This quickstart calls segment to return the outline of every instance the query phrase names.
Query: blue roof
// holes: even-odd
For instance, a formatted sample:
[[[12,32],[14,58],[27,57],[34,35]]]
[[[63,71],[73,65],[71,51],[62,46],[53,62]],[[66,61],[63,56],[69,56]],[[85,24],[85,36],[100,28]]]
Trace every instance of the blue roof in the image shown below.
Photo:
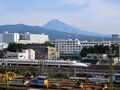
[[[47,78],[47,76],[37,76],[37,78]]]

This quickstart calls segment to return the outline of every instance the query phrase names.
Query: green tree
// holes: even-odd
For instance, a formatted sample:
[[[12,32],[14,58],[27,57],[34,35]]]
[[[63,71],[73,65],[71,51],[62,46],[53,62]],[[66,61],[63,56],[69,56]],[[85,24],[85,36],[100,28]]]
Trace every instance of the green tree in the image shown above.
[[[13,52],[20,52],[21,50],[26,48],[28,46],[24,44],[20,44],[14,43],[13,44],[9,44],[8,49],[6,50]]]
[[[119,56],[119,45],[115,44],[113,44],[111,45],[112,51],[112,53],[116,54],[115,55],[115,56]]]
[[[81,52],[80,54],[83,58],[84,57],[88,54],[104,54],[108,52],[109,50],[109,46],[99,45],[95,45],[94,47],[90,46],[91,47],[84,47]]]
[[[50,42],[46,42],[40,45],[48,46],[53,47],[55,46]]]

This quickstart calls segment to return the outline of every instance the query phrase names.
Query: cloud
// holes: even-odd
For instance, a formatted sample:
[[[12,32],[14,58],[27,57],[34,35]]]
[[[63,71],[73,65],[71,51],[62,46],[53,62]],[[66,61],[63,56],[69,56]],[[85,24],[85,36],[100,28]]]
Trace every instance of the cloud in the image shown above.
[[[87,8],[82,9],[84,10],[73,11],[73,13],[75,13],[73,16],[73,14],[69,16],[71,17],[75,17],[70,20],[72,21],[68,20],[68,21],[73,23],[70,24],[74,23],[74,26],[84,29],[90,30],[94,32],[107,33],[120,33],[119,28],[120,30],[120,24],[119,26],[120,20],[120,6],[117,2],[117,4],[109,1],[110,2],[103,0],[89,0],[91,2],[88,3],[88,2],[86,3],[85,1],[89,1],[87,0],[84,0],[84,2],[83,4],[86,4],[84,3],[89,4],[87,6]],[[73,2],[77,4],[77,1],[71,0],[72,2],[73,4]],[[66,5],[69,4],[68,2]]]
[[[79,5],[83,5],[89,2],[87,1],[89,0],[62,0],[62,4],[74,4]]]
[[[12,1],[6,2],[9,0],[1,0],[0,3],[0,24],[17,23],[22,23],[34,25],[39,25],[48,21],[51,19],[56,18],[60,19],[71,25],[73,25],[80,28],[95,32],[106,33],[120,33],[119,28],[120,30],[120,24],[119,26],[120,20],[120,0],[19,0],[11,0],[16,2],[10,2]]]

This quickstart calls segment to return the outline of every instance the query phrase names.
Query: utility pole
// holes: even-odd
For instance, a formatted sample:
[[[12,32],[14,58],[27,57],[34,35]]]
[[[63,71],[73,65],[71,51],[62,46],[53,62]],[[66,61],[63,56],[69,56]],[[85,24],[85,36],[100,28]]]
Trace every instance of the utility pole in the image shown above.
[[[115,55],[115,53],[112,53],[112,49],[111,46],[108,54],[109,59],[110,63],[109,61],[110,65],[110,89],[108,90],[113,90],[113,68],[112,61],[113,63],[113,58]]]
[[[38,60],[38,64],[39,68],[38,66],[38,72],[40,76],[41,73],[41,62],[39,58]]]
[[[118,54],[118,62],[120,62],[119,60],[120,58],[120,45],[118,43],[118,49],[119,47],[118,51],[119,49]]]
[[[76,67],[74,67],[74,77],[76,77]]]

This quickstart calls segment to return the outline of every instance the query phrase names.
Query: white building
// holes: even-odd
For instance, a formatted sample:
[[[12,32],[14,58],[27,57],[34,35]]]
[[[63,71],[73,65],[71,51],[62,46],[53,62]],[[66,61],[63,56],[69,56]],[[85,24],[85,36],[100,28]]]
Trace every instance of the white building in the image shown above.
[[[83,47],[95,46],[96,45],[110,46],[113,44],[117,44],[120,45],[119,36],[118,34],[112,34],[112,38],[111,41],[92,41],[90,42],[86,41],[82,41],[80,42]]]
[[[1,40],[0,41],[8,43],[18,43],[19,41],[19,33],[12,33],[4,32],[6,33],[2,33],[0,36],[1,36]]]
[[[37,43],[41,44],[47,42],[45,41],[49,41],[48,35],[42,34],[34,34],[27,33],[23,34],[20,34],[19,44],[20,43],[26,44],[31,43]]]
[[[83,49],[82,48],[80,41],[77,39],[74,40],[70,39],[66,40],[62,39],[64,40],[58,40],[52,41],[52,45],[53,43],[57,49],[59,52],[60,53],[67,54],[70,53],[68,54],[72,53],[70,54],[75,53],[81,53],[79,52]]]
[[[25,49],[27,50],[22,50],[22,52],[11,52],[7,51],[4,55],[4,58],[11,59],[26,59],[35,60],[35,51],[31,49]]]
[[[119,44],[120,46],[120,41],[94,41],[90,42],[86,41],[81,41],[77,39],[73,40],[72,39],[66,40],[62,39],[60,40],[56,40],[52,41],[52,44],[54,44],[56,48],[57,48],[60,53],[69,53],[80,52],[83,46],[84,47],[88,47],[98,45],[111,46],[113,44]]]
[[[117,34],[112,34],[112,41],[119,41],[119,35]]]
[[[0,42],[1,44],[3,39],[2,34],[0,34]]]
[[[32,49],[26,49],[28,50],[23,50],[28,53],[28,59],[35,60],[35,51]]]
[[[116,42],[108,41],[96,41],[98,42],[94,41],[90,42],[86,41],[82,41],[80,42],[83,47],[87,47],[91,46],[100,45],[107,46],[111,46],[111,44],[118,43],[120,43],[120,42]]]
[[[13,43],[20,43],[24,44],[33,43],[37,43],[41,44],[47,42],[45,41],[49,41],[48,35],[40,34],[32,34],[28,33],[22,34],[16,33],[12,33],[4,32],[6,33],[1,33],[0,36],[0,42]]]

